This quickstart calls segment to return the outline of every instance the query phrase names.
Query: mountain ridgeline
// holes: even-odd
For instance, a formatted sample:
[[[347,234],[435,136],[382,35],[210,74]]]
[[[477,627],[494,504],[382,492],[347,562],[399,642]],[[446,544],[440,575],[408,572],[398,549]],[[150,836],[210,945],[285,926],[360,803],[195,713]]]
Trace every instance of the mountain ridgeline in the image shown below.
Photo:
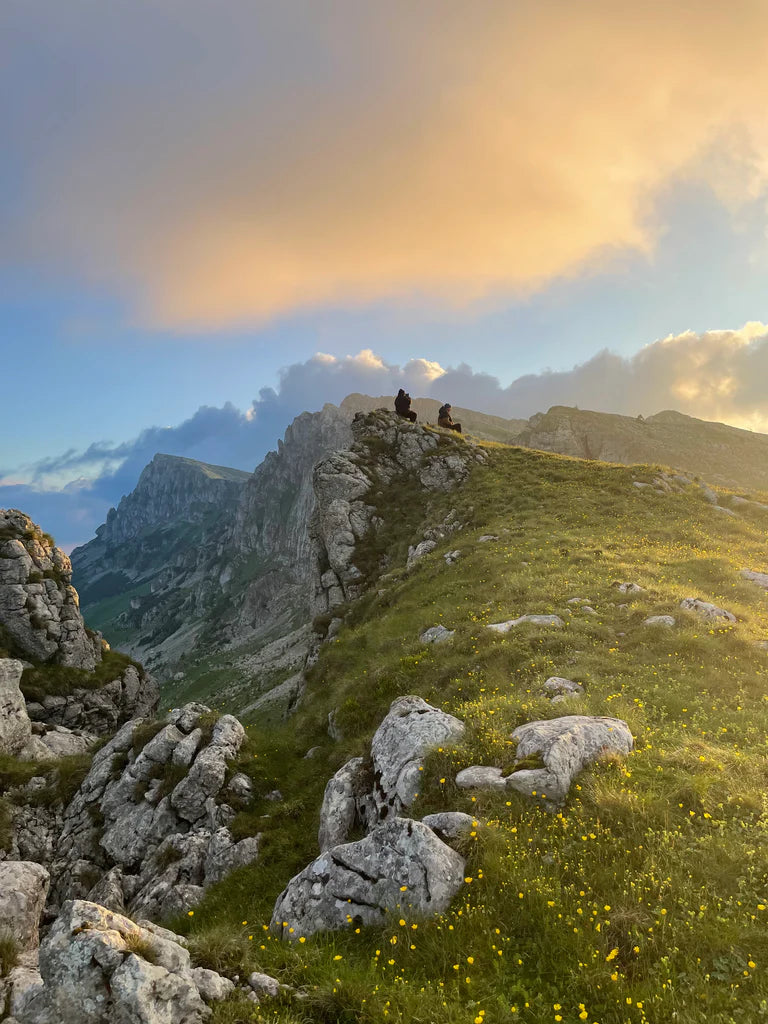
[[[160,454],[144,469],[135,490],[111,510],[95,539],[71,553],[74,577],[87,621],[115,645],[165,677],[169,699],[206,698],[214,693],[236,712],[253,699],[254,679],[260,680],[256,691],[269,690],[298,670],[311,644],[310,620],[320,609],[313,588],[313,555],[309,529],[314,502],[313,470],[319,459],[352,443],[351,421],[354,414],[392,405],[392,398],[354,394],[342,402],[296,418],[275,450],[251,473]],[[609,462],[666,464],[708,482],[750,493],[751,488],[768,488],[768,436],[667,411],[644,419],[556,407],[525,420],[509,420],[456,407],[453,412],[466,431],[481,439]],[[421,422],[436,422],[438,403],[430,399],[413,400]]]

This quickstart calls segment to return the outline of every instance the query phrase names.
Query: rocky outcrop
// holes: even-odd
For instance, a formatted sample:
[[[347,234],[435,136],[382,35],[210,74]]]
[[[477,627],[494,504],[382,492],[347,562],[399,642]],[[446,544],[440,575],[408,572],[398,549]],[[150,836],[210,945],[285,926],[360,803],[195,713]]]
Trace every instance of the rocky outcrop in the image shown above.
[[[464,860],[460,855],[441,841],[431,829],[417,821],[395,818],[375,827],[365,839],[329,849],[292,879],[277,901],[271,923],[272,930],[283,938],[293,940],[319,931],[345,928],[352,924],[381,925],[389,914],[398,911],[411,917],[424,917],[445,911],[463,882]]]
[[[29,517],[17,510],[0,510],[0,643],[11,647],[11,654],[37,662],[48,662],[92,671],[103,656],[101,638],[87,631],[80,612],[78,595],[72,584],[72,568],[69,559]]]
[[[613,718],[575,715],[550,720],[529,722],[515,729],[511,738],[517,742],[516,760],[518,764],[532,757],[539,757],[544,767],[518,770],[507,777],[507,786],[527,796],[534,796],[539,800],[558,805],[565,800],[574,777],[584,768],[606,754],[628,755],[633,748],[634,740],[626,722]]]
[[[223,998],[234,989],[232,982],[209,971],[200,971],[192,967],[189,952],[172,932],[144,927],[95,903],[77,900],[66,903],[40,948],[39,961],[40,980],[26,994],[14,1011],[19,1024],[189,1024],[199,1024],[210,1017],[210,1010],[203,998]]]
[[[388,713],[373,736],[369,758],[354,758],[341,767],[327,785],[320,814],[319,845],[324,850],[347,840],[355,825],[368,828],[399,814],[413,803],[419,791],[420,777],[426,755],[434,747],[458,742],[464,734],[465,726],[460,720],[430,705],[419,696],[404,696],[394,700]]]
[[[541,627],[547,627],[562,628],[565,624],[563,620],[556,614],[525,614],[516,618],[497,623],[488,624],[486,628],[498,633],[504,634],[516,627],[521,625],[528,624]]]
[[[242,799],[225,787],[228,765],[237,755],[245,733],[237,719],[225,714],[212,726],[201,727],[211,716],[203,705],[189,705],[170,713],[166,721],[137,742],[147,724],[131,720],[95,755],[90,771],[63,816],[60,838],[55,844],[52,867],[54,905],[68,898],[98,897],[116,910],[125,909],[152,918],[186,911],[201,898],[205,888],[236,867],[253,861],[258,856],[258,836],[235,842],[228,827],[235,813],[228,800]]]
[[[112,733],[122,724],[132,718],[141,718],[154,714],[159,700],[159,688],[154,678],[137,665],[129,664],[109,682],[97,688],[74,687],[66,696],[55,694],[42,695],[39,700],[31,701],[26,708],[32,721],[70,729],[85,730],[100,735]]]
[[[44,761],[84,752],[98,740],[96,735],[84,730],[75,730],[46,723],[32,723],[20,686],[24,666],[20,661],[12,659],[0,659],[0,753],[17,757],[22,760]]]
[[[425,491],[449,491],[465,480],[472,466],[486,461],[485,452],[469,442],[439,434],[384,410],[366,414],[357,414],[352,423],[353,443],[348,450],[335,452],[319,462],[314,471],[315,506],[310,525],[313,555],[313,614],[323,614],[361,594],[364,584],[363,574],[355,562],[357,546],[372,532],[382,528],[384,521],[370,500],[376,491],[392,485],[400,478],[417,479]],[[434,547],[433,539],[426,546]]]

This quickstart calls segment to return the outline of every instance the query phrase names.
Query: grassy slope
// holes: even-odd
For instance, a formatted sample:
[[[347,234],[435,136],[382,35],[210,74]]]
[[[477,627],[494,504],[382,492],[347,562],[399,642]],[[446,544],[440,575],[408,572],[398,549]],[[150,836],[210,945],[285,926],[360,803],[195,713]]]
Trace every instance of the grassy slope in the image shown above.
[[[469,524],[409,574],[397,570],[352,609],[336,641],[324,648],[302,710],[282,731],[251,729],[240,761],[262,796],[278,786],[284,802],[262,801],[235,821],[238,834],[264,833],[262,859],[214,887],[193,915],[176,924],[190,931],[200,963],[234,969],[264,969],[306,989],[308,1000],[283,1006],[229,1003],[216,1008],[214,1020],[474,1022],[663,1022],[756,1021],[768,1015],[768,845],[766,841],[766,675],[768,655],[753,644],[768,635],[768,595],[739,578],[739,568],[765,569],[765,512],[731,520],[692,493],[662,496],[632,488],[641,471],[517,449],[497,448],[460,493],[435,499],[430,522],[453,506]],[[324,782],[346,758],[363,752],[392,698],[416,692],[468,722],[468,738],[461,748],[432,754],[414,815],[440,808],[471,810],[481,824],[468,842],[468,881],[447,915],[414,926],[395,915],[386,929],[314,937],[294,949],[271,938],[266,929],[274,899],[289,877],[316,855],[315,833]],[[618,716],[630,722],[637,749],[625,763],[609,762],[583,774],[561,815],[552,816],[520,799],[460,793],[451,782],[459,768],[470,763],[510,764],[510,730],[523,722],[564,712],[536,695],[540,684],[553,673],[581,680],[589,695],[574,711]],[[727,606],[740,618],[735,628],[713,630],[676,608],[684,596],[698,596]],[[562,631],[525,628],[502,637],[483,625],[527,612],[556,612],[568,620]],[[457,631],[453,643],[426,649],[417,640],[422,629],[439,621]],[[673,632],[643,627],[644,616],[670,612],[679,620]],[[334,745],[325,734],[327,711],[335,706],[346,738]],[[634,599],[617,594],[613,582],[635,580],[648,590]],[[566,601],[588,596],[598,616],[588,616]],[[460,562],[448,568],[441,557],[448,548],[462,549]],[[301,755],[315,743],[322,749],[311,761]],[[498,533],[499,541],[478,543],[485,532]]]

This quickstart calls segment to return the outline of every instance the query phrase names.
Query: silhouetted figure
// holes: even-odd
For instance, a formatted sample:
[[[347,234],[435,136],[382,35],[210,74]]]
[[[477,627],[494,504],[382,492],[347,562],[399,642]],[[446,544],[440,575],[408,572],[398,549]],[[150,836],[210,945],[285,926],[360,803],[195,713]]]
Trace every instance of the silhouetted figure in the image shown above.
[[[438,410],[438,425],[445,428],[451,429],[459,433],[462,432],[461,424],[453,421],[451,414],[452,407],[448,402]]]
[[[406,418],[413,422],[417,421],[417,416],[416,412],[410,409],[411,403],[411,396],[401,388],[398,393],[395,399],[395,410],[401,417]]]

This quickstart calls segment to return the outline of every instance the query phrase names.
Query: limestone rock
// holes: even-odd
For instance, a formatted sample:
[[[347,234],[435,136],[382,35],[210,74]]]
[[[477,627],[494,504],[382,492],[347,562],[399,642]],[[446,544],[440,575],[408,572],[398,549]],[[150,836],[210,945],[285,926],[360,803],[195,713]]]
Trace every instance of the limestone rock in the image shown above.
[[[79,610],[78,595],[71,583],[72,571],[69,559],[31,519],[19,510],[0,510],[0,622],[19,655],[40,662],[50,662],[92,671],[103,655],[99,636],[88,633]]]
[[[454,635],[455,631],[449,630],[441,624],[429,628],[422,633],[419,638],[422,643],[433,643],[438,644],[450,640]]]
[[[507,776],[506,785],[530,797],[535,792],[537,799],[543,799],[556,806],[565,800],[573,779],[582,769],[605,753],[629,754],[633,747],[633,737],[626,723],[616,718],[574,715],[550,720],[530,722],[517,728],[512,734],[512,739],[517,741],[516,759],[518,763],[530,757],[539,756],[545,767],[519,770]]]
[[[248,982],[252,990],[259,996],[264,996],[272,998],[276,998],[280,995],[281,989],[280,983],[274,978],[262,972],[252,972],[249,977]]]
[[[44,984],[23,1007],[19,1024],[150,1024],[197,1024],[208,1019],[210,1013],[200,994],[186,949],[135,924],[127,918],[86,901],[71,901],[66,903],[40,948],[40,972]],[[205,978],[202,986],[210,990],[210,979]]]
[[[502,790],[506,789],[506,781],[502,776],[502,769],[497,767],[475,765],[462,770],[457,775],[455,781],[457,786],[462,789],[475,789],[487,791]]]
[[[19,661],[11,659],[0,659],[0,754],[14,756],[20,754],[29,741],[32,734],[32,729],[24,698],[19,686],[24,665]]]
[[[22,861],[0,861],[0,928],[9,933],[22,953],[36,949],[39,943],[38,930],[40,919],[45,903],[49,882],[49,872],[40,864]]]
[[[575,698],[581,698],[584,694],[584,688],[581,684],[566,678],[554,676],[547,679],[542,686],[543,693],[550,698],[553,703]]]
[[[632,582],[616,582],[614,585],[619,592],[625,594],[629,593],[634,594],[645,592],[645,589],[636,583]]]
[[[357,842],[335,847],[325,852],[291,880],[276,902],[271,923],[274,932],[286,939],[297,939],[319,931],[345,928],[352,922],[376,925],[383,923],[388,913],[399,911],[410,916],[422,917],[446,910],[463,881],[464,861],[459,854],[440,841],[432,830],[420,822],[395,817],[376,827],[368,836]]]
[[[426,555],[432,552],[437,546],[436,542],[432,540],[423,540],[416,545],[409,547],[407,559],[407,566],[410,567]]]
[[[512,628],[526,623],[538,626],[547,627],[561,628],[565,625],[563,621],[558,615],[552,614],[526,614],[517,618],[498,623],[488,624],[486,628],[502,634],[509,632]]]
[[[372,772],[362,757],[352,759],[342,766],[327,783],[320,813],[320,823],[318,835],[318,843],[321,852],[346,842],[356,822],[362,819],[368,820],[367,806],[371,802],[370,793],[372,786]]]
[[[431,748],[460,741],[466,728],[460,720],[432,706],[418,696],[405,696],[396,699],[372,739],[371,750],[374,774],[374,799],[378,815],[381,820],[410,806],[419,790],[424,758]]]
[[[737,622],[736,617],[732,613],[709,602],[704,601],[698,598],[687,598],[680,602],[680,608],[692,611],[705,621],[716,623],[731,622]]]
[[[477,821],[471,815],[457,811],[447,811],[426,815],[422,820],[422,824],[426,825],[434,831],[438,837],[449,846],[466,835],[477,827]]]
[[[741,576],[757,585],[763,589],[768,590],[768,573],[746,570],[741,570]]]
[[[234,982],[209,969],[199,967],[191,969],[191,977],[201,997],[207,1002],[221,1001],[225,999],[233,992],[235,987]]]
[[[215,724],[206,743],[198,720],[208,711],[203,705],[189,705],[171,712],[166,723],[137,750],[132,749],[140,722],[128,722],[95,756],[89,772],[65,813],[52,858],[54,907],[65,900],[89,895],[116,910],[125,909],[146,917],[163,917],[186,911],[201,899],[205,888],[232,870],[258,858],[259,836],[251,836],[236,844],[228,828],[236,811],[226,802],[231,792],[224,787],[228,763],[237,755],[245,731],[233,716],[223,715]],[[236,787],[247,792],[241,777]],[[93,872],[102,879],[94,884]]]
[[[644,625],[671,628],[675,626],[676,621],[672,615],[654,615],[646,618],[643,622]]]

